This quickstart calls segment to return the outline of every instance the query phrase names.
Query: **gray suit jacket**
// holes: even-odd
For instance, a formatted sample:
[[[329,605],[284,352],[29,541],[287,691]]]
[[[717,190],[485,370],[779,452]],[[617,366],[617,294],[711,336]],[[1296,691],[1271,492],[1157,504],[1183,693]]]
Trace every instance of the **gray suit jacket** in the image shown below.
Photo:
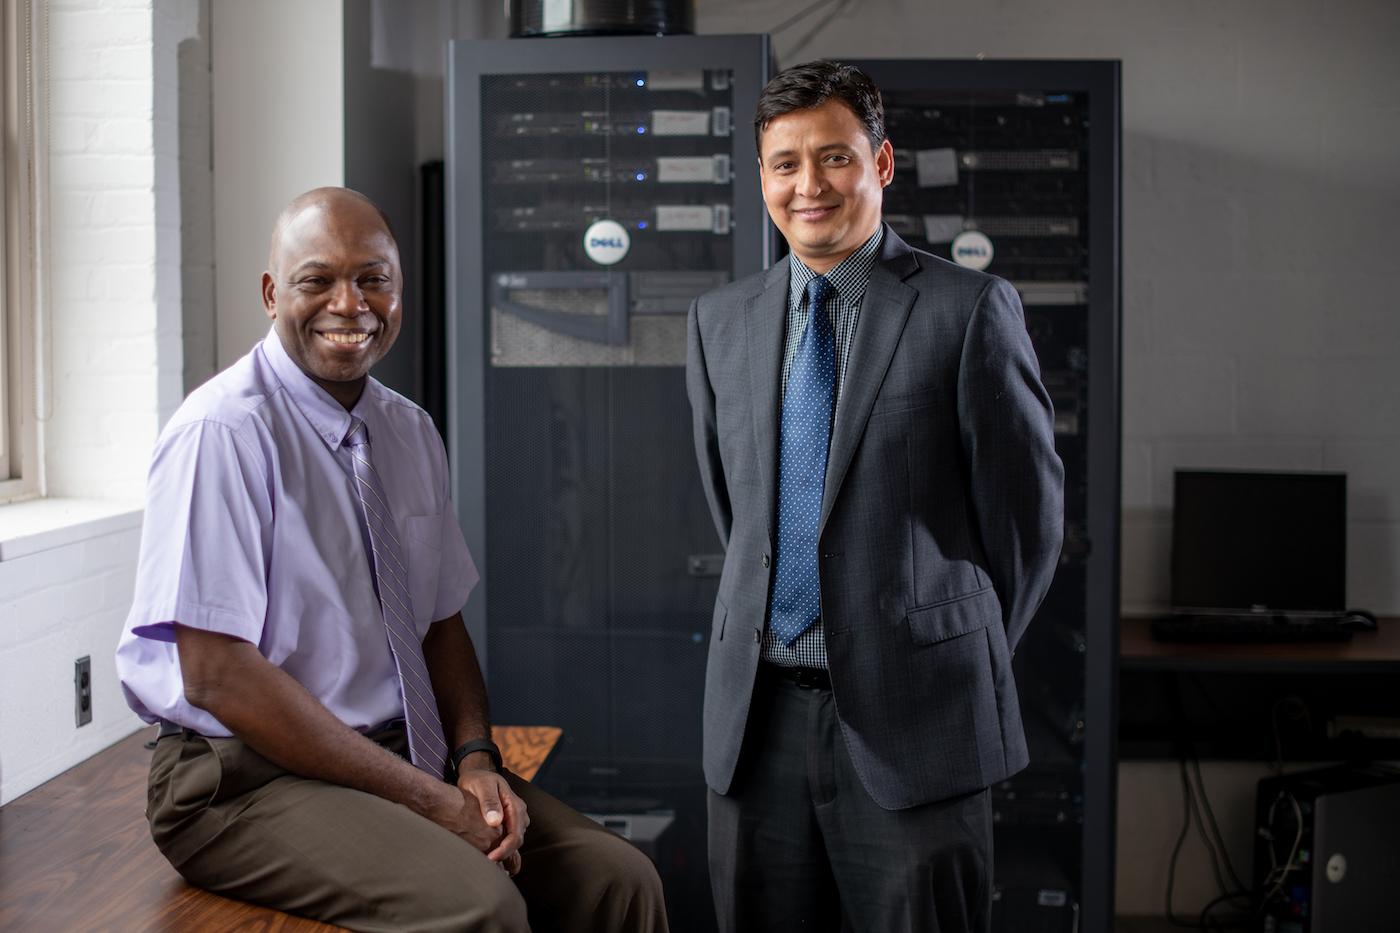
[[[824,490],[819,548],[822,615],[832,686],[846,745],[866,790],[882,808],[901,809],[986,787],[1020,770],[1029,761],[1010,662],[1012,651],[1049,587],[1063,538],[1063,467],[1054,450],[1052,413],[1015,290],[1004,281],[912,249],[888,228],[864,300],[836,412]],[[704,701],[704,769],[708,785],[727,794],[739,759],[755,678],[771,583],[780,414],[779,383],[789,272],[786,258],[770,270],[699,297],[690,310],[687,377],[701,477],[726,554],[713,618]]]

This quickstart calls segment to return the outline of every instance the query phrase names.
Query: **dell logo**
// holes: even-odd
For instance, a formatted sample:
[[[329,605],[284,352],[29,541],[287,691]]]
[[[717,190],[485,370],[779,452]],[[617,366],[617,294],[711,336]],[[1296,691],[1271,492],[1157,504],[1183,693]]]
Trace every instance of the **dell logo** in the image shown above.
[[[960,233],[953,241],[951,247],[951,256],[956,263],[972,269],[981,270],[989,267],[994,255],[992,243],[982,232],[972,230]]]
[[[585,233],[583,243],[586,254],[593,261],[601,265],[612,265],[626,257],[630,247],[630,238],[625,228],[614,220],[600,220],[591,225]]]

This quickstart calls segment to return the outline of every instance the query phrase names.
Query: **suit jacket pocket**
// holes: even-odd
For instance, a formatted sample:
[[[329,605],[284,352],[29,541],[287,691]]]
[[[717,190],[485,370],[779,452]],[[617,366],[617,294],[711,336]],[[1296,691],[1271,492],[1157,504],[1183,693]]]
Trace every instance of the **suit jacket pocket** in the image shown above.
[[[934,388],[927,388],[910,393],[886,395],[878,395],[872,407],[871,416],[903,412],[926,407],[934,404],[940,400],[940,395]]]
[[[990,585],[974,592],[908,611],[907,618],[911,640],[916,644],[926,645],[944,641],[997,624],[1002,624],[1002,611],[998,597]]]

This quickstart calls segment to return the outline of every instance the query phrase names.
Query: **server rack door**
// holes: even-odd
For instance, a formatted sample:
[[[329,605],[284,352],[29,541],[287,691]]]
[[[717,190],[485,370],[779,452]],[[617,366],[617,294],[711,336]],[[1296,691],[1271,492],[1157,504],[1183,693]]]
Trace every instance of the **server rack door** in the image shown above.
[[[855,61],[881,88],[896,164],[895,180],[885,191],[885,220],[912,245],[1010,280],[1020,292],[1030,334],[1055,408],[1056,448],[1066,467],[1065,544],[1053,587],[1018,650],[1015,665],[1032,761],[1028,770],[993,789],[996,863],[995,930],[1106,931],[1111,930],[1114,839],[1119,478],[1119,82],[1117,62]]]
[[[450,445],[459,515],[484,579],[465,612],[475,641],[484,651],[494,716],[498,721],[562,726],[562,747],[539,783],[629,836],[659,863],[677,929],[707,928],[703,783],[699,759],[703,672],[721,551],[696,470],[684,382],[686,311],[697,294],[763,269],[771,253],[748,121],[769,70],[765,36],[506,40],[453,42],[449,80]]]

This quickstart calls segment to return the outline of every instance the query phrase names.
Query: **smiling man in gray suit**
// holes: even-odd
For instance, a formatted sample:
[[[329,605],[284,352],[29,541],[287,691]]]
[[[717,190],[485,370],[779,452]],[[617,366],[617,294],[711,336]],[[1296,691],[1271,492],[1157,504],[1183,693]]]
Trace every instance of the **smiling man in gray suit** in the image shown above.
[[[989,787],[1028,764],[1011,664],[1012,652],[1049,586],[1061,544],[1063,468],[1054,450],[1052,413],[1015,290],[1004,281],[910,248],[881,219],[882,194],[895,173],[878,90],[861,71],[829,61],[786,69],[765,87],[755,120],[763,198],[791,253],[769,271],[700,297],[690,310],[687,376],[700,472],[726,554],[713,620],[704,709],[704,768],[710,793],[710,868],[721,929],[728,931],[851,930],[878,932],[987,930],[992,866]]]

